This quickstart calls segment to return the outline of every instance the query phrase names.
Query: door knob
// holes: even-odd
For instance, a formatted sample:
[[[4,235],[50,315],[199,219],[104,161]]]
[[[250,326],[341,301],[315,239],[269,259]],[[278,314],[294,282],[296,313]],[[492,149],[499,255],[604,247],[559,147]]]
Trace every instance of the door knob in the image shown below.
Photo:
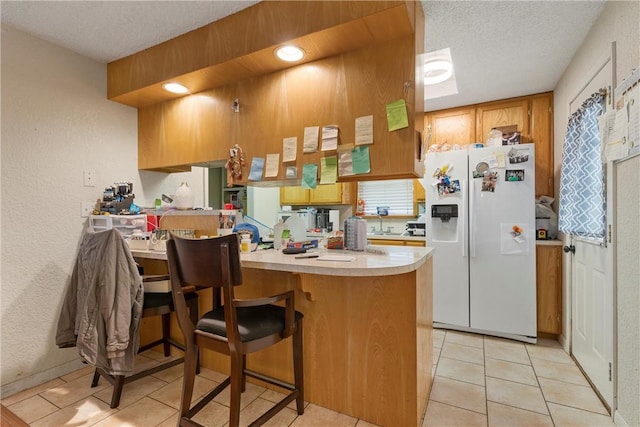
[[[569,245],[571,246],[564,246],[563,249],[564,252],[567,253],[572,252],[570,253],[575,254],[575,246],[573,245]]]

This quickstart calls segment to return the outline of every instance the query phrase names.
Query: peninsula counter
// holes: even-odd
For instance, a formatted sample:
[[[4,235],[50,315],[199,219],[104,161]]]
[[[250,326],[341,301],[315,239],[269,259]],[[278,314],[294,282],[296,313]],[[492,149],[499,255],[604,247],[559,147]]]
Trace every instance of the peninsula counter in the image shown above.
[[[432,249],[423,247],[400,247],[384,246],[387,253],[383,255],[348,251],[324,251],[328,254],[355,257],[351,262],[302,259],[273,250],[259,251],[241,255],[243,278],[243,285],[236,287],[236,297],[243,298],[262,296],[292,289],[296,294],[296,309],[304,313],[303,327],[304,345],[304,386],[305,400],[382,426],[419,426],[426,407],[431,384],[432,362]],[[289,342],[285,340],[269,349],[249,355],[246,362],[250,368],[292,381],[292,356]],[[213,352],[203,351],[201,357],[202,366],[228,373],[229,359]],[[210,293],[202,292],[200,313],[210,309]],[[135,257],[163,258],[143,251],[132,251]]]

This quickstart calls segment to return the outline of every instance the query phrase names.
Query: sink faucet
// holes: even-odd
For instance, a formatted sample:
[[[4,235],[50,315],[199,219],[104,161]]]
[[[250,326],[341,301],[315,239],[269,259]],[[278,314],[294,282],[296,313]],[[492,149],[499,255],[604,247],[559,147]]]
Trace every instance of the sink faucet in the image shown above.
[[[383,224],[382,217],[379,213],[378,216],[380,223],[379,230],[380,234],[384,234],[383,229]]]

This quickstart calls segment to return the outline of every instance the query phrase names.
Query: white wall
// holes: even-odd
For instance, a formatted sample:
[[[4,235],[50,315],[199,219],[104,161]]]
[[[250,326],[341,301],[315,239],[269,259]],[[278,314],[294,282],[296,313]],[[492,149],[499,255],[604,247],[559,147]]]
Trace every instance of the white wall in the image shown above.
[[[154,199],[163,193],[172,194],[182,181],[187,181],[196,195],[196,206],[204,206],[205,170],[170,175],[137,171],[137,121],[135,109],[106,100],[106,66],[3,25],[2,30],[1,90],[2,94],[1,141],[1,283],[1,357],[2,397],[43,382],[76,368],[79,360],[75,349],[58,349],[55,345],[55,330],[59,311],[85,220],[80,217],[81,202],[100,199],[103,189],[119,179],[133,182],[136,204],[152,207]],[[95,171],[96,187],[83,187],[83,170]]]
[[[559,178],[562,146],[569,115],[569,102],[585,83],[585,74],[593,70],[595,64],[610,47],[612,41],[616,41],[616,71],[617,85],[640,65],[640,3],[636,1],[609,1],[579,50],[575,54],[570,64],[554,91],[554,129],[555,147],[554,154],[555,176]],[[637,270],[627,268],[617,271],[618,278],[617,285],[618,311],[617,315],[618,333],[618,378],[617,393],[619,414],[628,425],[640,425],[640,377],[638,373],[638,357],[640,345],[638,307],[640,303],[640,279],[637,274]],[[636,213],[635,220],[629,221],[627,230],[617,230],[626,234],[625,245],[635,249],[636,256],[629,261],[638,263],[638,249],[640,245],[637,213],[640,209],[637,204],[638,182],[636,175],[636,180],[618,180],[618,205],[614,208],[618,213],[631,210]],[[640,156],[625,162],[625,173],[640,169]],[[565,313],[569,312],[570,302],[566,284],[564,288]],[[564,318],[564,331],[570,328],[569,318]],[[632,202],[636,199],[636,206],[629,207],[623,204]],[[559,179],[556,179],[556,194],[558,194]],[[636,198],[628,198],[629,194],[635,194]],[[622,248],[618,247],[619,256]]]
[[[618,336],[617,356],[618,402],[618,411],[628,426],[640,426],[640,262],[640,196],[640,155],[619,163],[616,167],[619,200],[617,215],[617,231],[616,235],[618,256],[616,269],[617,273],[617,296],[618,316],[617,320]]]

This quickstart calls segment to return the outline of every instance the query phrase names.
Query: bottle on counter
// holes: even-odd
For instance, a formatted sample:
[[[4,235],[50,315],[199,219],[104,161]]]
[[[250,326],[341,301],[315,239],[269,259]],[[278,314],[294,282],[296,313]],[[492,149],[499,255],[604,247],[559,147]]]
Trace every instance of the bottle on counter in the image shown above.
[[[282,248],[283,246],[283,234],[285,230],[287,227],[282,220],[278,220],[280,221],[274,226],[274,249],[278,250]]]
[[[240,246],[242,254],[243,253],[247,253],[251,252],[251,236],[248,234],[242,234]]]

